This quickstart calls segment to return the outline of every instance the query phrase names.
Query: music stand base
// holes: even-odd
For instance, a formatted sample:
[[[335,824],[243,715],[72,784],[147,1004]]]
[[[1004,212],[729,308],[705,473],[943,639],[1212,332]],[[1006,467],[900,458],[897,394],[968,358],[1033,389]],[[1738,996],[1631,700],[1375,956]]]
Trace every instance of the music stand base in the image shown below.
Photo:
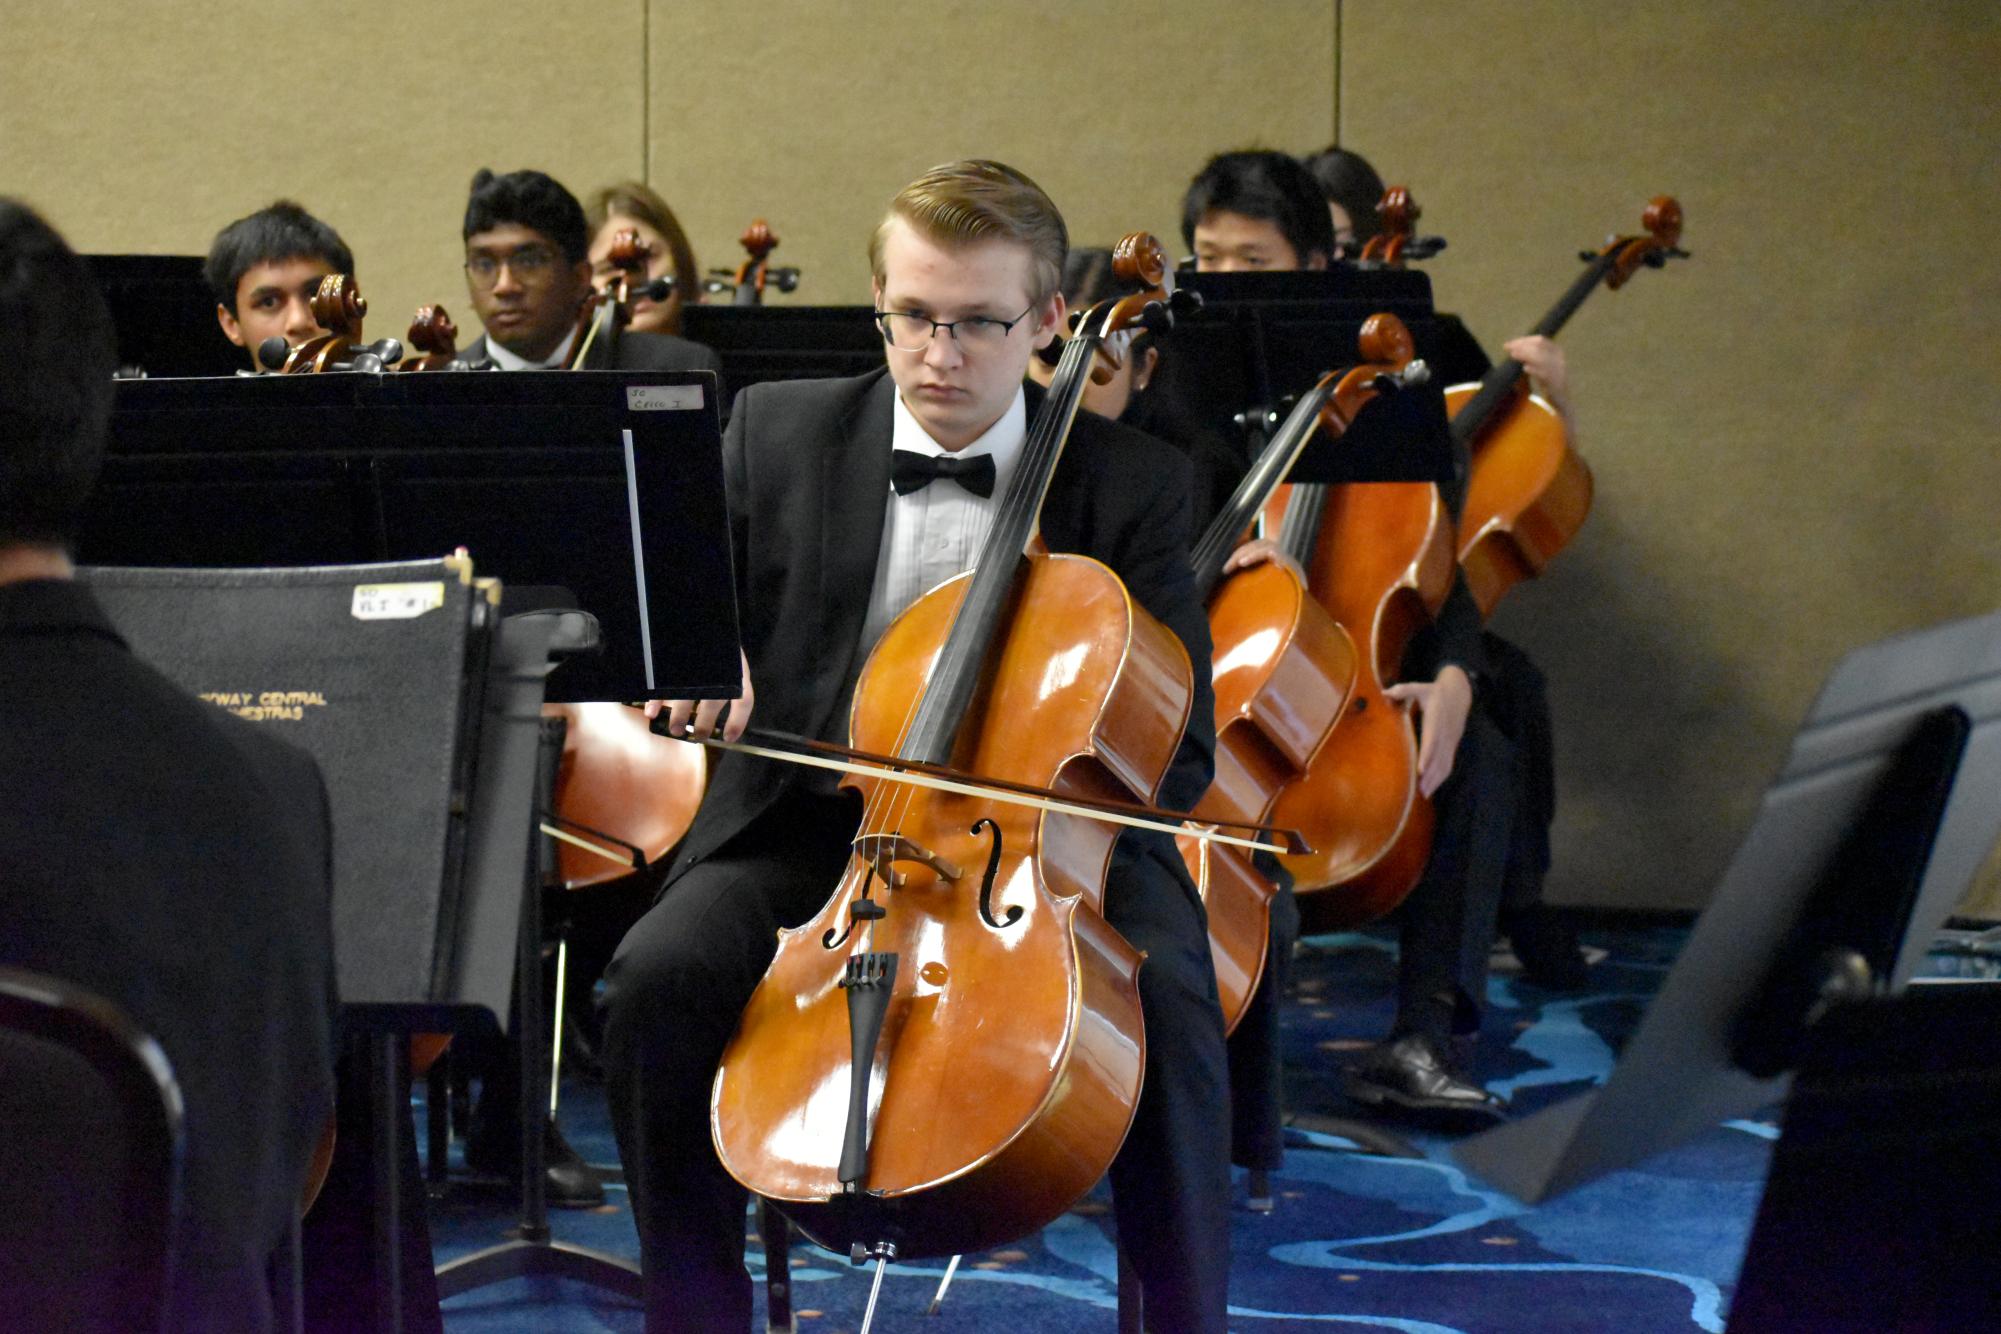
[[[440,1299],[518,1277],[559,1277],[586,1283],[638,1302],[644,1300],[640,1270],[630,1262],[591,1248],[555,1241],[508,1241],[448,1262],[435,1271]]]

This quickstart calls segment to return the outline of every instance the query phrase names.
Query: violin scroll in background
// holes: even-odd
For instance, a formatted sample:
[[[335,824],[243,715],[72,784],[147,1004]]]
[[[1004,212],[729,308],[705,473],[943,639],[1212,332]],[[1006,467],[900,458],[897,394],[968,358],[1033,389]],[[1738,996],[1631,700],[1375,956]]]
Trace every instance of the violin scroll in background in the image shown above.
[[[747,259],[733,272],[721,269],[713,270],[703,289],[710,294],[731,294],[734,305],[763,305],[767,285],[776,287],[779,292],[789,294],[798,288],[801,271],[795,267],[769,267],[769,255],[780,242],[763,218],[754,220],[739,238],[739,243],[747,252]]]
[[[310,303],[315,322],[327,332],[289,349],[282,338],[273,336],[259,345],[256,356],[261,365],[280,367],[276,373],[291,375],[343,371],[380,372],[400,360],[405,349],[397,339],[384,339],[372,344],[362,344],[362,322],[368,306],[351,274],[331,274],[323,278]]]
[[[407,344],[419,354],[402,361],[396,368],[404,372],[426,372],[450,369],[456,361],[458,328],[441,305],[428,305],[418,308],[406,334]]]
[[[1446,248],[1447,242],[1442,236],[1415,236],[1414,225],[1423,212],[1406,187],[1400,185],[1387,188],[1377,208],[1382,231],[1369,239],[1358,257],[1359,265],[1375,268],[1402,268],[1407,260],[1422,260],[1432,258]]]

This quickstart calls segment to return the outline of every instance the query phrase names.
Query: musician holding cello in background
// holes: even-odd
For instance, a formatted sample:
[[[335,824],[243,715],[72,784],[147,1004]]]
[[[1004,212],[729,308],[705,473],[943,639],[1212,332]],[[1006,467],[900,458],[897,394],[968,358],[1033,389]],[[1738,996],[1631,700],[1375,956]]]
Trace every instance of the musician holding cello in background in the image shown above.
[[[593,293],[588,231],[582,206],[565,187],[542,171],[525,170],[499,175],[483,169],[473,177],[462,228],[469,299],[487,331],[461,352],[459,360],[473,369],[543,369],[698,370],[720,371],[720,360],[712,349],[663,332],[634,332],[579,350],[587,330],[581,317]]]
[[[848,705],[869,650],[893,619],[931,586],[970,567],[1005,492],[1042,393],[1022,384],[1030,356],[1054,337],[1065,308],[1057,283],[1067,246],[1063,219],[1047,196],[1017,170],[973,160],[935,168],[898,193],[869,247],[888,367],[854,379],[759,384],[739,396],[724,445],[745,655],[744,693],[730,704],[722,735],[735,739],[749,722],[845,742]],[[604,1008],[610,1105],[641,1236],[649,1331],[748,1328],[752,1301],[743,1261],[746,1192],[722,1168],[710,1135],[710,1085],[742,1010],[774,957],[776,931],[814,916],[848,863],[861,805],[811,771],[726,752],[660,901],[626,938],[608,971]],[[1221,1018],[1201,907],[1170,836],[1129,831],[1111,860],[1104,917],[1146,959],[1138,977],[1145,1025],[1145,1091],[1111,1174],[1120,1246],[1140,1276],[1150,1325],[1166,1331],[1222,1331],[1229,1261],[1227,1087]],[[1194,667],[1193,714],[1157,804],[1186,811],[1210,782],[1214,748],[1207,623],[1186,563],[1193,524],[1186,465],[1169,447],[1080,413],[1042,508],[1042,534],[1052,551],[1086,553],[1111,567],[1136,601],[1179,636]],[[708,736],[716,726],[722,702],[677,701],[662,710],[674,735]]]
[[[1549,832],[1554,813],[1554,770],[1550,708],[1544,675],[1520,647],[1489,630],[1481,638],[1489,669],[1484,702],[1515,747],[1520,768],[1517,809],[1498,913],[1499,931],[1508,937],[1529,981],[1557,989],[1579,989],[1587,981],[1574,930],[1542,903],[1542,887],[1551,859]],[[1378,206],[1386,188],[1377,172],[1360,154],[1332,145],[1302,161],[1324,191],[1343,253],[1353,255],[1381,230]],[[1534,392],[1554,407],[1574,448],[1578,426],[1568,390],[1567,366],[1561,343],[1540,334],[1507,339],[1502,351],[1522,364]]]
[[[355,275],[352,252],[334,229],[290,200],[280,200],[225,227],[214,237],[202,275],[217,299],[217,319],[228,340],[250,353],[252,370],[276,371],[278,366],[264,366],[258,356],[259,346],[276,335],[293,348],[325,333],[311,310],[311,302],[324,277],[335,274]]]
[[[590,232],[589,256],[594,281],[601,285],[621,272],[611,255],[620,232],[635,232],[642,253],[641,270],[635,277],[648,283],[665,278],[672,281],[672,290],[660,301],[644,294],[634,300],[626,328],[634,332],[679,334],[682,306],[703,300],[702,276],[690,243],[673,210],[657,192],[641,182],[627,180],[596,191],[585,208]]]
[[[1487,951],[1516,796],[1515,761],[1509,742],[1485,711],[1475,709],[1475,682],[1486,670],[1478,612],[1462,582],[1458,579],[1434,623],[1415,638],[1404,658],[1401,680],[1384,693],[1414,709],[1419,723],[1417,787],[1437,804],[1438,821],[1426,870],[1399,910],[1399,970],[1393,1031],[1349,1069],[1344,1084],[1349,1095],[1365,1103],[1469,1119],[1499,1119],[1506,1102],[1463,1075],[1452,1048],[1455,1035],[1477,1032],[1484,993]],[[1183,236],[1194,252],[1198,271],[1279,271],[1328,268],[1338,251],[1334,221],[1315,179],[1291,156],[1266,149],[1218,154],[1195,176],[1184,197]],[[1233,568],[1277,556],[1276,544],[1261,538],[1232,555]]]

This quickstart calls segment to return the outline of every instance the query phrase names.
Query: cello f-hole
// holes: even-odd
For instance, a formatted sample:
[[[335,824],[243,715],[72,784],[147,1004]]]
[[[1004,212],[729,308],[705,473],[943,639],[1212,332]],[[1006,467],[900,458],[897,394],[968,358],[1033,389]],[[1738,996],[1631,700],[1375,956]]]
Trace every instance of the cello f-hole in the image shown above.
[[[1019,905],[1009,906],[1004,920],[996,920],[992,910],[992,892],[1002,854],[1002,839],[999,827],[991,817],[984,817],[972,826],[971,832],[978,834],[983,827],[991,832],[991,840],[988,862],[983,874],[979,902],[979,913],[984,923],[994,930],[1001,930],[1014,925],[1023,916],[1023,910]]]

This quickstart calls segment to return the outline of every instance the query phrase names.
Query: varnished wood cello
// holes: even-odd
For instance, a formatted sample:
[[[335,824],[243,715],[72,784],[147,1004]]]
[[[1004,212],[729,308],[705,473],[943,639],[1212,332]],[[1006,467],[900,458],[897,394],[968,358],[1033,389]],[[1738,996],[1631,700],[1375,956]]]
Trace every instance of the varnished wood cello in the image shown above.
[[[1577,534],[1589,511],[1593,493],[1592,475],[1555,408],[1525,388],[1522,363],[1511,358],[1494,367],[1477,385],[1457,385],[1446,392],[1454,444],[1471,452],[1467,486],[1460,519],[1458,557],[1471,592],[1484,616],[1515,583],[1534,577]],[[1583,252],[1587,267],[1530,333],[1553,337],[1601,284],[1616,291],[1642,266],[1659,268],[1670,258],[1686,256],[1679,246],[1683,211],[1673,198],[1659,195],[1643,211],[1644,235],[1615,236],[1596,252]]]
[[[780,241],[763,218],[754,219],[738,240],[746,252],[746,258],[733,273],[726,269],[712,270],[704,289],[711,294],[729,294],[732,304],[742,306],[763,306],[767,287],[775,287],[779,292],[788,294],[797,289],[801,271],[795,267],[772,267],[769,263],[770,253],[778,247]]]
[[[1123,1138],[1138,1096],[1144,1044],[1134,977],[1140,960],[1098,914],[1116,829],[963,793],[912,792],[882,778],[855,781],[869,799],[847,871],[823,912],[782,940],[719,1069],[711,1103],[722,1164],[752,1191],[777,1200],[816,1239],[880,1256],[952,1254],[1023,1234],[1060,1213],[1103,1172]],[[1096,561],[1041,550],[1037,515],[1073,419],[1096,342],[1135,321],[1162,295],[1157,289],[1093,313],[1071,345],[1028,436],[976,567],[913,603],[876,644],[856,688],[851,730],[857,747],[1066,792],[1150,796],[1172,759],[1188,712],[1191,676],[1185,649]],[[1165,276],[1157,245],[1147,258],[1150,284]]]
[[[1417,780],[1418,737],[1410,712],[1387,696],[1411,640],[1444,603],[1454,577],[1451,520],[1437,486],[1429,481],[1293,485],[1277,539],[1282,550],[1306,570],[1312,595],[1357,642],[1361,670],[1346,713],[1305,774],[1286,787],[1271,810],[1274,822],[1301,830],[1313,852],[1279,858],[1292,877],[1307,930],[1336,930],[1377,917],[1413,889],[1429,856],[1434,813]],[[1401,322],[1383,322],[1363,352],[1377,372],[1407,378],[1415,348]]]
[[[1284,562],[1265,562],[1224,576],[1223,568],[1238,540],[1317,432],[1338,439],[1364,405],[1383,388],[1399,386],[1410,363],[1408,332],[1393,315],[1381,314],[1365,323],[1358,338],[1363,365],[1325,376],[1300,399],[1194,550],[1190,563],[1210,607],[1218,744],[1215,782],[1193,813],[1261,824],[1278,820],[1274,808],[1284,790],[1308,775],[1351,703],[1360,669],[1355,642]],[[1234,1027],[1256,990],[1266,959],[1273,882],[1270,873],[1235,847],[1182,838],[1183,855],[1209,909],[1211,941],[1227,1027]],[[1337,808],[1312,811],[1317,828],[1300,830],[1308,843],[1332,833],[1343,815]]]

